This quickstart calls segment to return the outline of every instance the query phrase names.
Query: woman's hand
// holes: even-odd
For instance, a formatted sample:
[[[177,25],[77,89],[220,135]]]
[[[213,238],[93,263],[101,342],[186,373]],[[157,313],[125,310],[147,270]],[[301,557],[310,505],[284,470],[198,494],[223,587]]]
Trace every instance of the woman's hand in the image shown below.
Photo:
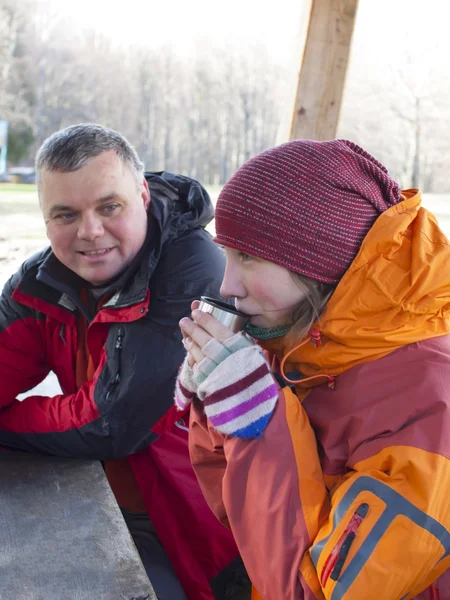
[[[261,348],[242,332],[234,333],[209,314],[198,310],[198,303],[192,303],[192,319],[184,318],[180,322],[184,345],[188,352],[177,379],[175,402],[179,409],[185,409],[195,397],[203,404],[203,408],[211,426],[223,434],[252,440],[261,436],[271,417],[278,399],[278,386],[271,373],[269,365]]]
[[[194,301],[191,306],[192,310],[192,319],[185,317],[180,322],[180,327],[183,337],[183,343],[188,353],[188,364],[194,369],[205,357],[202,350],[213,338],[221,342],[233,337],[234,333],[209,314],[198,310],[199,301]]]

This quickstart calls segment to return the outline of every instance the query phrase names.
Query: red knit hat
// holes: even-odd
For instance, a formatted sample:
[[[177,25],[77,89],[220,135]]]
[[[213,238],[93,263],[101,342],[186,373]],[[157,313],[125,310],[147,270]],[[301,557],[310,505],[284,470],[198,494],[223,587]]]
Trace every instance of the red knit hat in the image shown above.
[[[379,215],[400,201],[401,193],[399,186],[389,176],[386,168],[356,144],[345,140],[323,141],[295,140],[270,149],[248,160],[225,185],[218,198],[215,214],[216,242],[281,265],[287,269],[326,283],[337,283],[355,258],[365,236]]]

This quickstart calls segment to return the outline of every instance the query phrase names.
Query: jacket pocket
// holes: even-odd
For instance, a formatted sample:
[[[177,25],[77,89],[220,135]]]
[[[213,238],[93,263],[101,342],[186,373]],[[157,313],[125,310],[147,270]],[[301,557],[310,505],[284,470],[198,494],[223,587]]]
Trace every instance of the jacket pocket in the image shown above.
[[[321,575],[321,586],[325,586],[329,578],[336,581],[338,580],[352,544],[356,536],[358,530],[362,522],[368,513],[369,506],[366,502],[359,505],[338,541],[330,553],[323,567]]]

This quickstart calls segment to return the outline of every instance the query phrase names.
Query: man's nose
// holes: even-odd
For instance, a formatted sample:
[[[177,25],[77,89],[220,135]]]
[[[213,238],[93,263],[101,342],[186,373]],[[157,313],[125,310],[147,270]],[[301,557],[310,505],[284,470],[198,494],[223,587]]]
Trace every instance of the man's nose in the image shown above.
[[[93,241],[98,238],[104,234],[104,230],[102,221],[100,216],[96,215],[87,215],[82,218],[80,225],[78,229],[78,238],[89,241]]]

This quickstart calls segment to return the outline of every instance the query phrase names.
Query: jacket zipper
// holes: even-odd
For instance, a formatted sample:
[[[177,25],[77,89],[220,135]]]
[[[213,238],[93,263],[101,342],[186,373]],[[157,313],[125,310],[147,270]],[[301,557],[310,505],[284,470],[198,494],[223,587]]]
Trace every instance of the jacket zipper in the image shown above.
[[[337,543],[329,555],[322,570],[321,579],[321,586],[325,586],[329,578],[333,580],[337,581],[340,575],[351,546],[356,536],[356,532],[364,519],[367,515],[369,507],[367,503],[359,505]]]
[[[123,345],[124,330],[123,327],[119,327],[114,347],[117,358],[116,362],[117,366],[116,373],[113,379],[108,388],[106,395],[106,400],[108,400],[111,394],[111,393],[120,381],[120,358]]]
[[[119,327],[118,333],[116,339],[115,348],[120,350],[122,349],[123,341],[123,335],[124,331],[122,327]]]
[[[434,582],[428,589],[429,593],[429,599],[432,600],[440,600],[439,586],[438,582]]]

